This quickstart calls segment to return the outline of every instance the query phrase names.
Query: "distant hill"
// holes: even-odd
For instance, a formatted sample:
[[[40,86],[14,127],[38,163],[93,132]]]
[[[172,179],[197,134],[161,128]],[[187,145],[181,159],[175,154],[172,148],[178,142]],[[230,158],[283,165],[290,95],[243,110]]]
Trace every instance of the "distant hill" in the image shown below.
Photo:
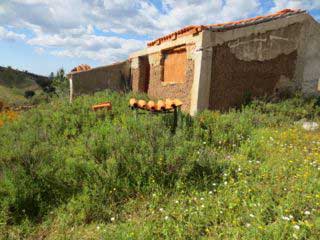
[[[8,67],[0,67],[0,101],[10,104],[23,102],[25,100],[24,96],[26,91],[32,91],[38,93],[44,90],[50,86],[51,80],[47,77],[27,72],[28,71],[22,71]]]

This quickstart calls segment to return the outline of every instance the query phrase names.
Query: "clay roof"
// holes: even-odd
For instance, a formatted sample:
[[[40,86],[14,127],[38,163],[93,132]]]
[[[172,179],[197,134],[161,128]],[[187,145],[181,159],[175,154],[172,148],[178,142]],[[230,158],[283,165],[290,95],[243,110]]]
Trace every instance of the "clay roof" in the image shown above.
[[[83,71],[87,71],[91,69],[92,68],[88,65],[86,64],[82,64],[76,67],[71,70],[71,73],[81,72]]]
[[[264,16],[259,16],[252,18],[236,21],[224,23],[217,24],[201,25],[196,25],[188,26],[177,31],[159,38],[153,41],[148,43],[148,47],[159,45],[163,42],[170,40],[174,40],[179,37],[185,36],[187,35],[196,34],[206,29],[217,32],[222,31],[226,31],[232,29],[244,27],[270,21],[281,18],[305,12],[305,11],[299,9],[295,10],[289,9],[285,9],[276,13]]]

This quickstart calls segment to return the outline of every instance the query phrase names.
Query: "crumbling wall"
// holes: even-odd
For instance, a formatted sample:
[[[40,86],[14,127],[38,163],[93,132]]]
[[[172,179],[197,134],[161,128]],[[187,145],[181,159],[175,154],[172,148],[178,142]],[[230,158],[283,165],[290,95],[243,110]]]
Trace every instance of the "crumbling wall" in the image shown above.
[[[302,46],[301,62],[303,65],[302,79],[301,86],[302,93],[306,96],[314,96],[320,94],[320,24],[310,17],[305,23],[305,31],[303,32],[305,39],[305,43],[303,47]]]
[[[262,33],[257,32],[245,37],[223,43],[213,47],[212,76],[210,91],[209,109],[219,109],[224,110],[230,107],[235,107],[241,105],[248,97],[276,96],[280,96],[294,91],[299,86],[295,80],[296,64],[299,45],[299,34],[302,26],[299,22],[286,27]]]
[[[195,50],[195,44],[190,44],[186,46],[187,53],[187,57],[185,71],[186,71],[185,78],[184,82],[168,83],[163,81],[164,73],[164,54],[160,52],[153,53],[148,55],[148,63],[150,67],[148,88],[146,92],[148,93],[149,97],[156,99],[176,98],[180,99],[183,103],[182,111],[190,111],[191,95],[191,90],[193,82],[194,76],[194,63],[193,54]],[[133,91],[142,91],[143,87],[143,80],[146,74],[145,70],[146,66],[145,61],[138,58],[134,58],[136,59],[132,59],[131,70],[132,81]]]
[[[109,89],[116,91],[127,91],[131,89],[130,76],[130,61],[126,61],[107,66],[100,67],[92,69],[91,70],[72,74],[72,82],[73,94],[76,95],[87,94],[102,90]]]

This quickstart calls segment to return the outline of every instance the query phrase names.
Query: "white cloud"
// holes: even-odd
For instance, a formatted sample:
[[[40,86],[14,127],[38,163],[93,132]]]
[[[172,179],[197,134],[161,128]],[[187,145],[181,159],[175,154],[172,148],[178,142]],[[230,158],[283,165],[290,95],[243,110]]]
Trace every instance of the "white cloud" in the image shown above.
[[[23,40],[27,37],[23,34],[19,34],[12,31],[8,30],[5,28],[0,26],[0,40],[10,41],[14,41]]]
[[[309,10],[320,9],[320,1],[318,0],[273,0],[273,1],[275,5],[270,11],[272,12],[281,10],[286,8],[301,9]]]
[[[31,39],[26,42],[33,46],[40,46],[43,48],[51,48],[56,50],[49,50],[51,54],[62,57],[87,58],[99,61],[105,63],[110,63],[127,58],[128,54],[135,51],[139,50],[145,46],[145,42],[137,40],[131,39],[127,39],[116,37],[98,36],[90,34],[85,34],[80,36],[74,37],[72,36],[64,37],[60,35],[42,35]]]
[[[0,1],[0,25],[23,29],[29,31],[28,37],[11,32],[12,37],[23,39],[39,53],[47,52],[57,56],[77,58],[84,57],[108,63],[126,58],[132,52],[145,47],[146,41],[134,39],[147,38],[151,40],[162,35],[178,29],[187,25],[225,22],[236,19],[245,18],[261,12],[260,1],[256,0],[162,0],[163,9],[159,9],[149,1],[145,0],[4,0]],[[128,40],[128,35],[133,36]]]

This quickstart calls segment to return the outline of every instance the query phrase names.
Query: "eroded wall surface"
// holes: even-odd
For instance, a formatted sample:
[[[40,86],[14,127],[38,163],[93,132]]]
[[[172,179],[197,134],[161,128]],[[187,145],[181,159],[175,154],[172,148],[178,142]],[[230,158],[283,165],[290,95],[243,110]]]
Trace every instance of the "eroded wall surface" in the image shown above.
[[[301,61],[303,65],[303,72],[301,78],[302,78],[301,87],[302,93],[307,96],[314,96],[320,94],[320,24],[313,19],[309,18],[306,24],[306,29],[304,33],[307,37],[303,49],[303,54],[301,57]]]
[[[209,105],[209,109],[217,109],[224,110],[230,107],[240,106],[247,98],[252,97],[275,96],[287,95],[288,93],[293,92],[298,88],[298,84],[295,79],[301,28],[302,28],[302,23],[296,23],[274,30],[263,32],[253,32],[250,35],[226,42],[213,47],[212,72]],[[219,32],[216,36],[219,37]]]
[[[176,98],[180,99],[183,103],[182,111],[189,111],[191,102],[191,90],[194,78],[194,61],[193,57],[195,49],[195,44],[188,44],[186,47],[187,53],[187,57],[185,69],[185,80],[182,82],[172,83],[168,83],[163,81],[164,77],[164,56],[162,52],[158,52],[147,55],[149,61],[147,62],[141,58],[136,58],[132,59],[131,70],[133,92],[134,91],[144,92],[145,80],[147,74],[149,77],[148,88],[146,91],[150,98],[157,99]],[[148,63],[150,66],[150,70],[149,74],[145,72],[146,66]]]
[[[118,63],[111,65],[92,69],[88,71],[81,72],[72,74],[73,95],[75,96],[83,94],[87,94],[102,90],[109,89],[116,91],[127,91],[131,89],[130,76],[130,64],[129,60],[124,62]]]

